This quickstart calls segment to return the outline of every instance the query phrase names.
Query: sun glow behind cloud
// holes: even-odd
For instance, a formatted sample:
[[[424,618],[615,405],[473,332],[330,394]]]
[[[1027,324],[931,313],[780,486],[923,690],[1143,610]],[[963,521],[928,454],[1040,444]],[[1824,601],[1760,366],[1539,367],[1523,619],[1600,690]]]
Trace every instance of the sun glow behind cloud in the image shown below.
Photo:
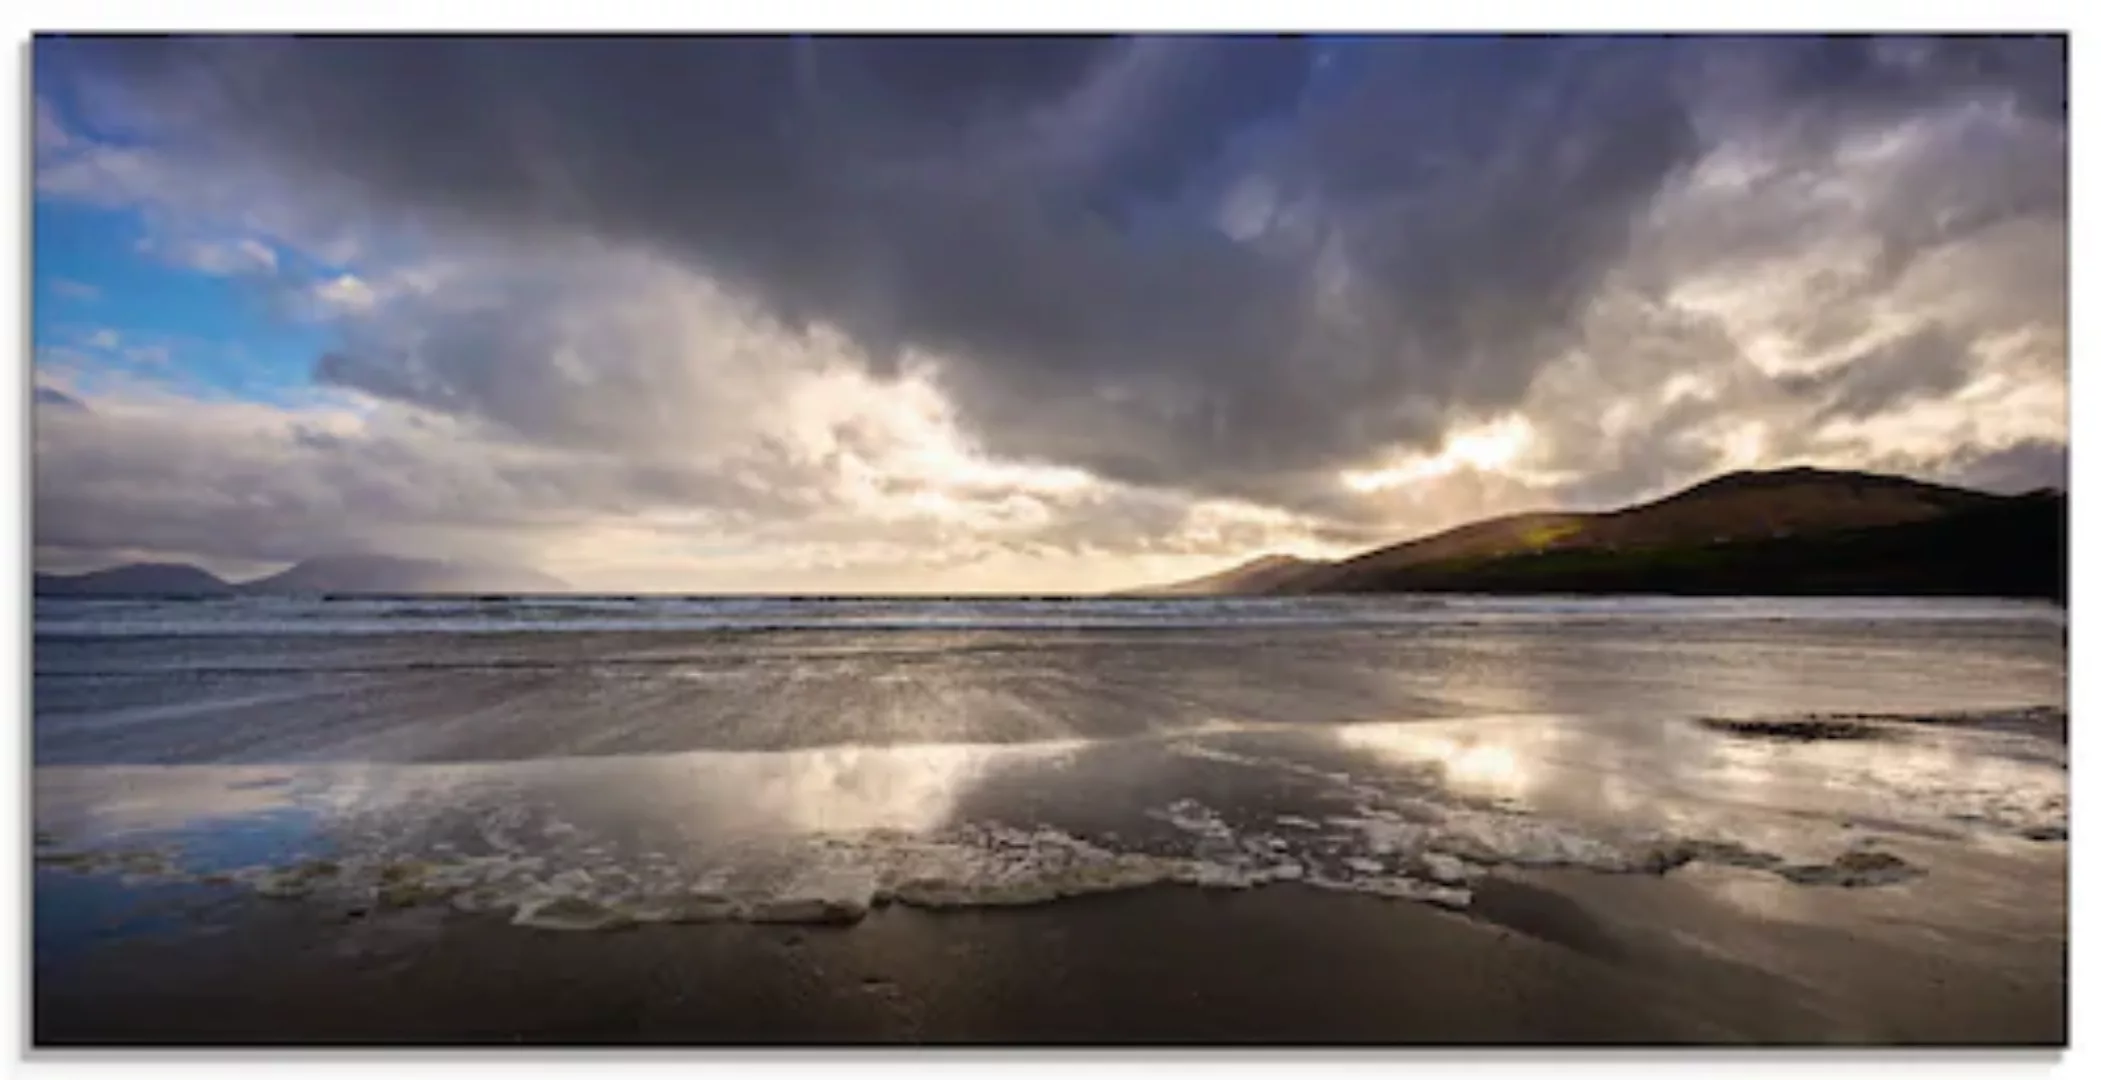
[[[768,42],[693,62],[636,40],[574,57],[485,42],[242,45],[38,42],[38,561],[78,569],[142,549],[209,564],[289,562],[348,537],[413,554],[505,553],[590,588],[1089,590],[1202,573],[1270,551],[1334,556],[1514,509],[1624,505],[1724,470],[1810,462],[1963,482],[1981,462],[2009,488],[2063,460],[2066,335],[2062,51],[1980,43],[1539,41],[1466,46],[1405,38],[1322,44],[1314,77],[1287,43],[1162,40],[971,44],[1002,63],[959,63],[853,40],[795,46],[844,80],[774,84]],[[283,323],[299,330],[267,389],[204,368]],[[210,286],[195,303],[142,303],[178,274]],[[486,80],[424,79],[465,57]],[[215,83],[254,93],[188,100]],[[926,59],[926,80],[885,80]]]
[[[1348,470],[1341,473],[1341,483],[1352,491],[1360,493],[1377,492],[1447,476],[1461,469],[1500,471],[1515,463],[1532,441],[1532,428],[1522,416],[1509,416],[1490,423],[1450,434],[1436,453],[1412,455],[1384,467],[1372,470]]]

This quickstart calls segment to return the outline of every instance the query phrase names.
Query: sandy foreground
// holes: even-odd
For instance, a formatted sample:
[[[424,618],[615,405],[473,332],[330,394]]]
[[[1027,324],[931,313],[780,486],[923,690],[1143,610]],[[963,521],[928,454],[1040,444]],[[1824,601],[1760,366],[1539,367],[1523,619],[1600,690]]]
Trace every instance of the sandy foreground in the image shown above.
[[[1622,1044],[2061,1045],[2066,1038],[2067,661],[2061,612],[1927,601],[1545,601],[1505,604],[1077,606],[673,603],[554,613],[504,602],[461,611],[305,605],[97,609],[38,628],[32,1029],[40,1046],[208,1044]]]
[[[39,884],[38,906],[66,904],[77,931],[36,955],[33,1031],[39,1048],[128,1045],[1371,1044],[1734,1044],[2063,1046],[2066,1035],[2065,845],[2002,851],[1919,841],[1902,850],[1930,871],[1914,882],[1864,889],[1805,887],[1748,871],[1694,864],[1665,876],[1502,870],[1480,885],[1468,912],[1283,883],[1239,892],[1156,887],[1027,907],[934,912],[889,905],[854,926],[662,925],[592,933],[550,933],[430,907],[352,917],[245,896],[162,898],[79,882]]]

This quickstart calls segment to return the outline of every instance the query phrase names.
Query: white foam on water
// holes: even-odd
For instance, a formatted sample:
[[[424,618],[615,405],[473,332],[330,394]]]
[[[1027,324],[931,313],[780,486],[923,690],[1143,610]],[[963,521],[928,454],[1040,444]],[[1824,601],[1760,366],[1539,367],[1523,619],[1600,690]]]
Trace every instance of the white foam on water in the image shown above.
[[[826,923],[849,923],[859,921],[873,906],[880,884],[877,874],[867,866],[823,867],[819,866],[798,875],[780,892],[756,902],[745,910],[746,917],[755,922]]]
[[[624,632],[762,631],[832,629],[861,631],[996,630],[1243,627],[1250,628],[1572,623],[1872,620],[2065,622],[2064,609],[2047,603],[1983,599],[1552,597],[1455,596],[1436,598],[1321,596],[1056,599],[987,598],[919,600],[645,596],[389,597],[237,597],[194,600],[46,597],[35,598],[35,636],[54,640],[138,636],[246,636]]]
[[[1175,801],[1164,808],[1150,811],[1149,815],[1204,840],[1237,846],[1235,834],[1215,812],[1192,799],[1183,798]]]
[[[602,932],[641,923],[754,922],[851,925],[886,903],[938,909],[1026,905],[1152,886],[1247,889],[1282,881],[1462,910],[1471,903],[1471,882],[1494,866],[1572,866],[1612,872],[1663,872],[1697,859],[1765,869],[1800,885],[1872,886],[1906,881],[1920,871],[1887,853],[1854,848],[1825,863],[1792,863],[1727,842],[1682,838],[1586,836],[1550,822],[1489,814],[1454,815],[1436,826],[1373,806],[1325,819],[1316,833],[1269,818],[1261,827],[1236,830],[1215,810],[1185,798],[1154,813],[1199,843],[1196,855],[1108,848],[1054,828],[973,824],[925,834],[890,830],[799,838],[759,852],[745,850],[697,870],[655,852],[606,855],[582,866],[505,853],[427,858],[358,856],[249,867],[222,874],[184,872],[170,853],[46,851],[40,862],[83,872],[124,871],[157,879],[230,883],[275,900],[318,903],[348,912],[447,904],[463,912],[498,915],[521,927],[558,932]]]
[[[1309,885],[1331,891],[1356,892],[1387,898],[1425,903],[1460,911],[1471,905],[1472,893],[1468,889],[1444,886],[1398,875],[1367,874],[1362,876],[1346,879],[1318,876],[1307,878]]]
[[[554,894],[527,900],[518,905],[512,921],[515,925],[558,931],[598,931],[631,925],[635,920],[629,915],[592,898],[563,894]]]
[[[1463,860],[1443,853],[1431,851],[1423,854],[1421,859],[1424,869],[1433,881],[1442,884],[1457,884],[1468,880],[1473,876],[1473,872]]]
[[[1315,780],[1319,801],[1268,814],[1176,797],[1145,812],[1172,832],[1132,840],[991,822],[949,823],[954,801],[891,780],[890,764],[950,765],[973,776],[983,756],[1024,751],[968,748],[901,754],[858,749],[768,756],[715,754],[468,768],[497,779],[550,772],[600,790],[640,790],[635,804],[663,817],[684,812],[674,797],[725,776],[798,781],[738,787],[794,801],[813,785],[839,805],[838,789],[867,796],[846,811],[778,816],[793,828],[731,841],[705,831],[643,838],[595,832],[589,815],[570,821],[485,784],[444,837],[427,824],[451,791],[437,770],[329,771],[309,799],[330,799],[332,831],[312,834],[345,851],[226,871],[184,868],[178,852],[161,849],[67,848],[40,831],[36,859],[40,869],[241,887],[268,899],[357,911],[442,905],[540,930],[591,933],[641,923],[852,923],[889,903],[933,909],[1023,905],[1152,886],[1245,889],[1283,882],[1462,909],[1471,903],[1473,883],[1498,867],[1575,868],[1614,873],[1663,873],[1697,861],[1757,870],[1804,888],[1898,886],[1923,872],[1846,828],[1845,806],[1897,820],[1965,821],[2026,843],[2064,840],[2067,802],[2062,769],[1997,756],[1974,760],[1935,745],[1725,746],[1710,761],[1785,782],[1807,758],[1833,802],[1795,820],[1799,843],[1765,829],[1770,808],[1636,799],[1599,821],[1547,815],[1516,801],[1479,798],[1438,786],[1454,776],[1374,769],[1357,775],[1286,758],[1249,756],[1181,733],[1170,741],[1185,756]],[[299,788],[251,786],[245,773],[128,770],[116,776],[153,781],[133,803],[152,801],[163,788],[208,807],[214,784],[271,809],[292,805]],[[61,807],[94,803],[110,774],[40,776],[39,797]],[[106,841],[146,835],[130,820],[83,814],[76,821]],[[361,798],[390,812],[357,818]],[[1784,846],[1786,855],[1752,846],[1748,839]]]

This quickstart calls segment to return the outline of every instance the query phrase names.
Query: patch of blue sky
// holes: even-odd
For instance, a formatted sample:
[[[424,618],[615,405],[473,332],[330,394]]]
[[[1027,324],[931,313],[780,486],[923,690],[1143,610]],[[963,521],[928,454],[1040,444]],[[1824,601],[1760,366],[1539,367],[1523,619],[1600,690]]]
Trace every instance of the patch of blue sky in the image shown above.
[[[39,197],[34,208],[32,339],[40,356],[51,346],[83,351],[94,361],[175,387],[226,397],[275,402],[291,400],[310,387],[314,360],[336,340],[329,326],[295,320],[277,301],[286,282],[338,270],[301,258],[270,280],[215,275],[172,264],[139,249],[148,231],[143,215],[132,209],[106,209]]]

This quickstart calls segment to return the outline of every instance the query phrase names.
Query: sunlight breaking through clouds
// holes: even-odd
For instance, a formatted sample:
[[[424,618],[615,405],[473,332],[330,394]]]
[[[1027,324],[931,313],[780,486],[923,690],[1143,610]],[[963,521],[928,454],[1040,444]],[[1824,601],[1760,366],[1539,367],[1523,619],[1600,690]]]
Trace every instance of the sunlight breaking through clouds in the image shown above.
[[[1372,492],[1446,476],[1462,468],[1483,471],[1502,471],[1520,458],[1531,439],[1531,428],[1522,417],[1509,417],[1496,422],[1451,434],[1437,453],[1413,456],[1401,462],[1372,471],[1346,471],[1341,475],[1343,484],[1356,492]]]
[[[1123,588],[1279,551],[1338,554],[1518,509],[1626,504],[1730,469],[1817,463],[2027,489],[2064,473],[2068,250],[2063,45],[2056,39],[1470,41],[1377,37],[1321,44],[1196,38],[922,45],[861,40],[628,41],[537,49],[502,40],[336,41],[39,40],[35,74],[36,211],[40,234],[83,238],[39,251],[38,291],[69,313],[35,339],[39,384],[81,406],[37,450],[40,566],[82,568],[142,549],[208,564],[295,559],[340,536],[431,554],[492,550],[568,568],[582,587],[705,588],[751,578],[750,552],[781,554],[760,588]],[[159,352],[130,358],[81,343],[109,326]],[[228,361],[234,341],[288,334],[267,361]],[[342,431],[317,418],[352,398],[369,428]],[[405,469],[440,478],[430,499],[400,490]],[[210,492],[226,483],[252,489],[238,514]],[[167,289],[183,306],[139,306]]]

